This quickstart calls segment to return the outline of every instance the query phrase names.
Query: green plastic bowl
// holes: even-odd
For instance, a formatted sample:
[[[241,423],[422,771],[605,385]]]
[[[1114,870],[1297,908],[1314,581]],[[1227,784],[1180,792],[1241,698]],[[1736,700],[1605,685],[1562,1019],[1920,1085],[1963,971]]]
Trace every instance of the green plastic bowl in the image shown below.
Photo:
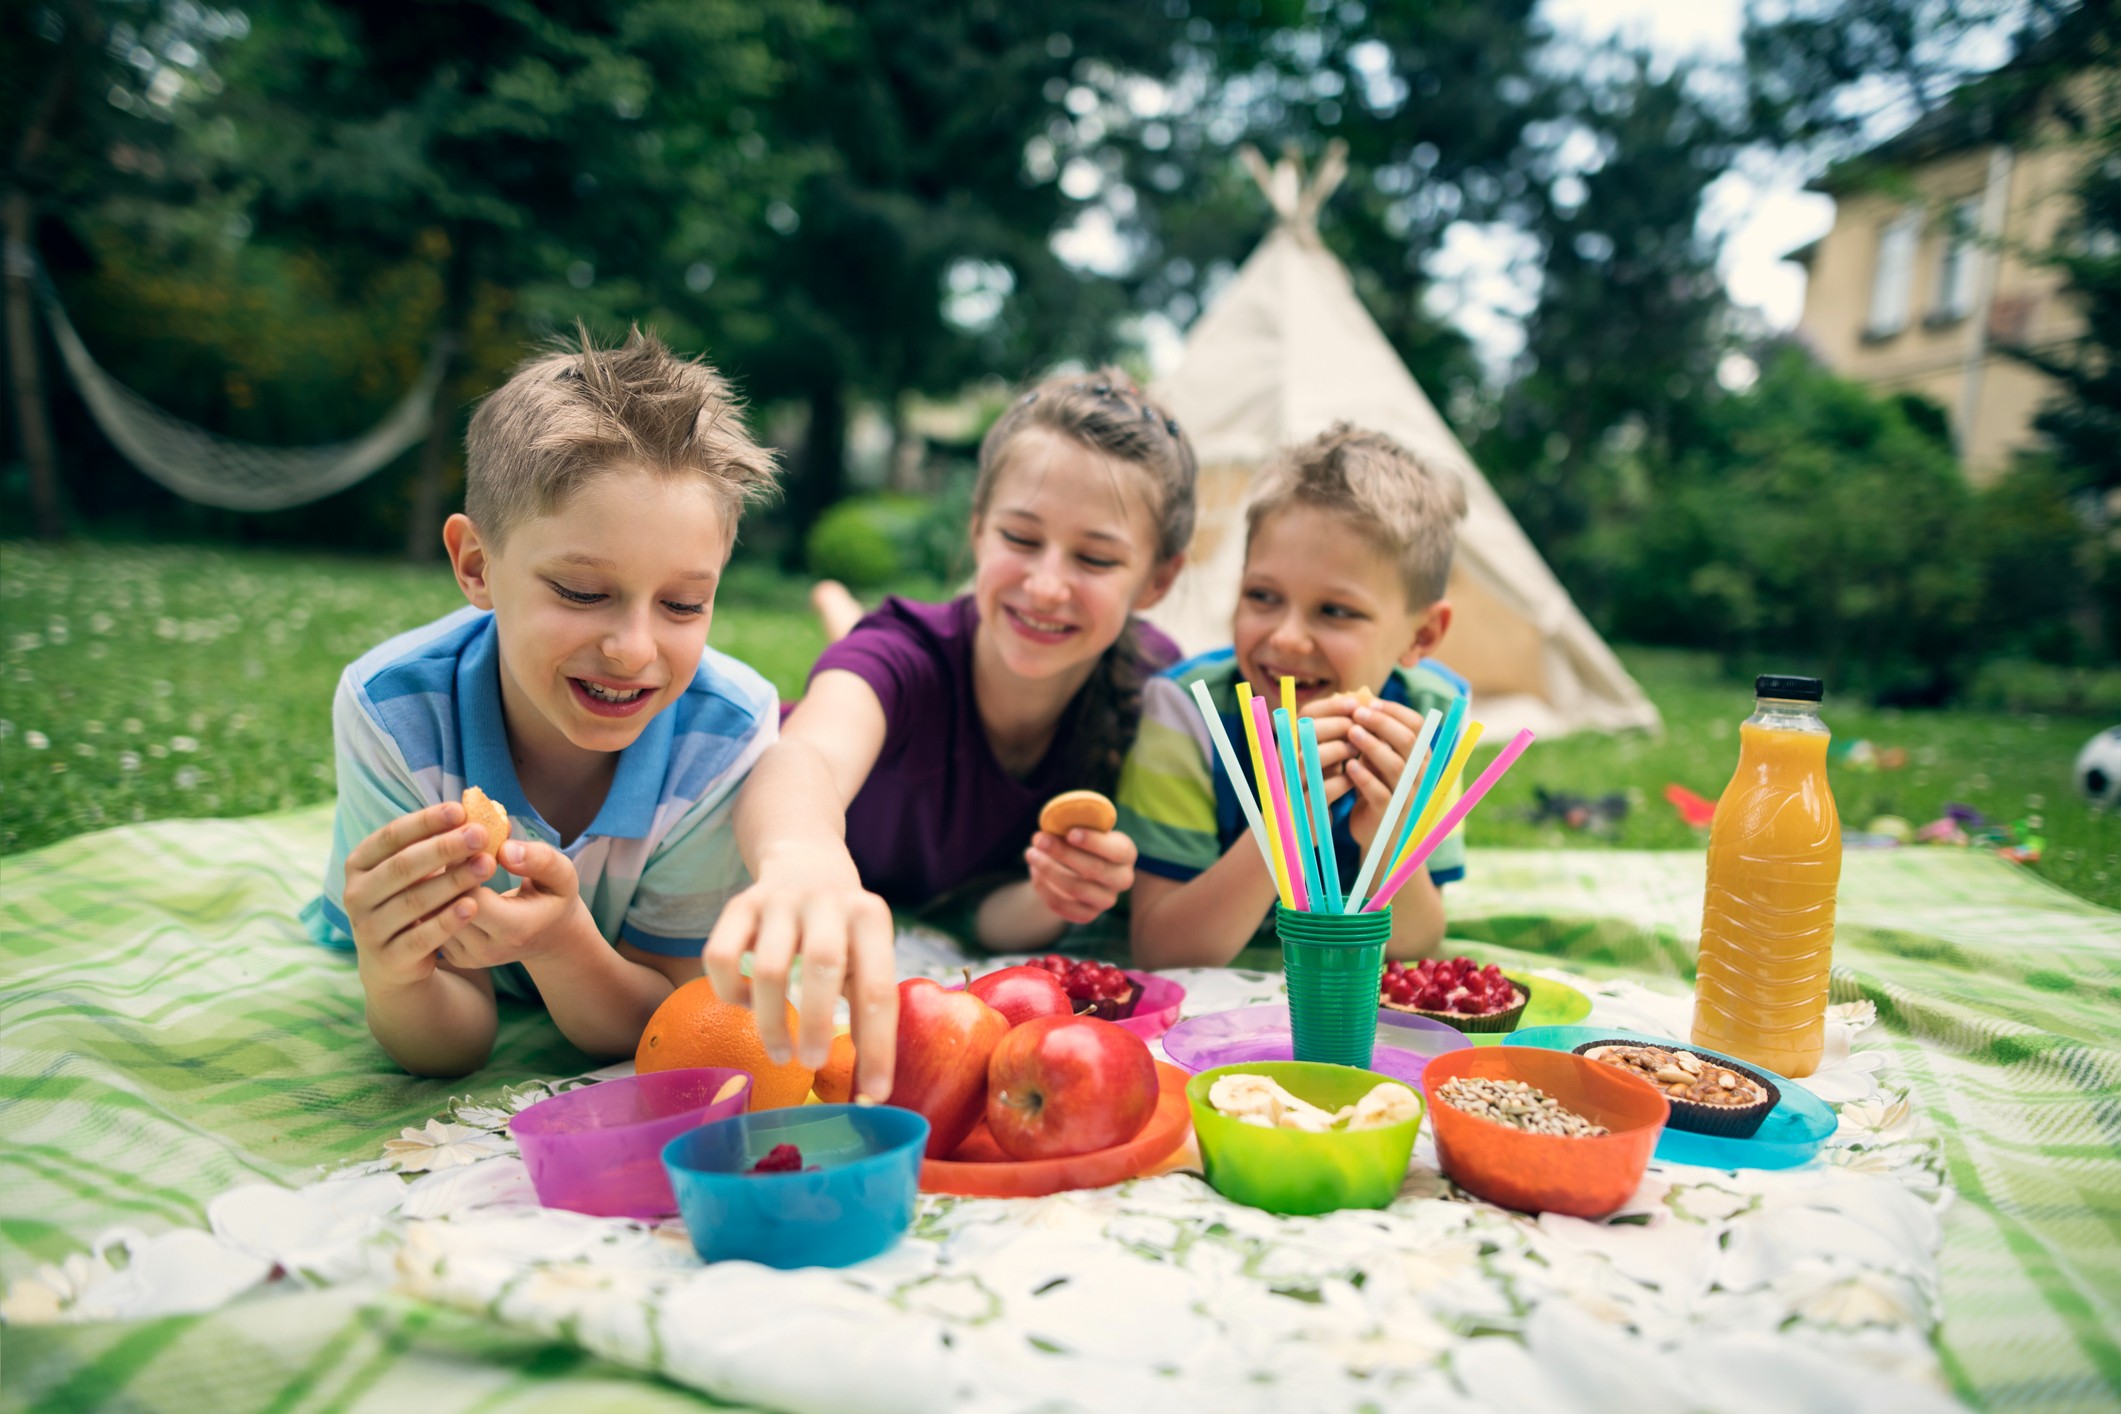
[[[1188,1081],[1187,1093],[1207,1181],[1223,1196],[1250,1206],[1283,1215],[1316,1215],[1344,1208],[1379,1208],[1389,1205],[1401,1187],[1425,1109],[1420,1092],[1415,1092],[1420,1111],[1413,1120],[1387,1127],[1357,1131],[1320,1133],[1263,1128],[1221,1115],[1208,1102],[1209,1090],[1221,1076],[1252,1073],[1272,1078],[1297,1097],[1331,1111],[1355,1102],[1379,1083],[1405,1084],[1372,1071],[1327,1064],[1289,1061],[1244,1063],[1203,1071]]]

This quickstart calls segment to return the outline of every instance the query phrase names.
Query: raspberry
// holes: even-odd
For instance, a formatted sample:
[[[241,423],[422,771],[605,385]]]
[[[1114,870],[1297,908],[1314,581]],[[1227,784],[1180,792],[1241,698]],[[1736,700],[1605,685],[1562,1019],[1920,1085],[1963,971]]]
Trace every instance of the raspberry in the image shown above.
[[[758,1174],[791,1174],[802,1171],[802,1150],[792,1145],[775,1145],[764,1159],[751,1166],[751,1172]]]

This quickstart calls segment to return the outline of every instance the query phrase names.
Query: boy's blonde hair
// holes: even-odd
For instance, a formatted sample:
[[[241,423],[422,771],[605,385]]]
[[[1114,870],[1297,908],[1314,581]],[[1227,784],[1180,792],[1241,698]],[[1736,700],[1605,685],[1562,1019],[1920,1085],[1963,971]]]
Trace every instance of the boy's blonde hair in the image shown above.
[[[1410,609],[1423,609],[1446,594],[1460,523],[1468,511],[1465,488],[1456,473],[1429,465],[1388,436],[1340,422],[1309,441],[1283,450],[1260,472],[1257,494],[1247,509],[1247,546],[1267,519],[1294,506],[1311,506],[1337,514],[1397,564]]]
[[[693,476],[713,493],[733,527],[746,504],[769,497],[777,487],[774,454],[753,441],[741,422],[741,401],[721,374],[700,360],[678,357],[657,337],[634,326],[622,347],[598,349],[583,326],[569,345],[526,360],[477,410],[467,432],[466,514],[496,547],[525,518],[557,512],[587,481],[619,464],[634,465],[664,476]]]

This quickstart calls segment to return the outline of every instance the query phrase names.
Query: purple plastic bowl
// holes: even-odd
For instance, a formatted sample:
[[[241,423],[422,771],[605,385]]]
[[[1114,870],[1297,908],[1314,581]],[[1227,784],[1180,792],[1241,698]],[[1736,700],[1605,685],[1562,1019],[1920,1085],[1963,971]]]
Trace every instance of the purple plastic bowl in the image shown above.
[[[509,1122],[541,1204],[591,1215],[649,1219],[672,1216],[679,1211],[660,1155],[669,1140],[696,1127],[746,1111],[751,1089],[749,1073],[732,1068],[705,1067],[672,1070],[609,1080],[554,1096],[517,1113]],[[734,1076],[745,1083],[720,1102],[715,1097]]]

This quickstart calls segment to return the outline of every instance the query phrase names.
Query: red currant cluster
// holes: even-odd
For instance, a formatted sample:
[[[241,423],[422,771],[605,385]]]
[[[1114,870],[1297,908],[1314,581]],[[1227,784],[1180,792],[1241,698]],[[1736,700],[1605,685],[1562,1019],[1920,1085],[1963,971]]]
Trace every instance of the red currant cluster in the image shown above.
[[[756,1162],[749,1171],[755,1174],[789,1172],[798,1172],[804,1169],[803,1157],[798,1146],[790,1143],[782,1143],[774,1146],[770,1152]]]
[[[1098,1014],[1111,1018],[1128,1002],[1136,991],[1135,983],[1118,967],[1091,959],[1070,958],[1059,955],[1048,955],[1034,960],[1031,964],[1053,974],[1069,997],[1081,1008],[1086,1003]]]
[[[1464,956],[1448,959],[1424,959],[1410,966],[1397,961],[1388,962],[1381,982],[1380,999],[1398,1006],[1468,1016],[1481,1016],[1507,1010],[1518,1003],[1521,994],[1493,963],[1483,967]]]

